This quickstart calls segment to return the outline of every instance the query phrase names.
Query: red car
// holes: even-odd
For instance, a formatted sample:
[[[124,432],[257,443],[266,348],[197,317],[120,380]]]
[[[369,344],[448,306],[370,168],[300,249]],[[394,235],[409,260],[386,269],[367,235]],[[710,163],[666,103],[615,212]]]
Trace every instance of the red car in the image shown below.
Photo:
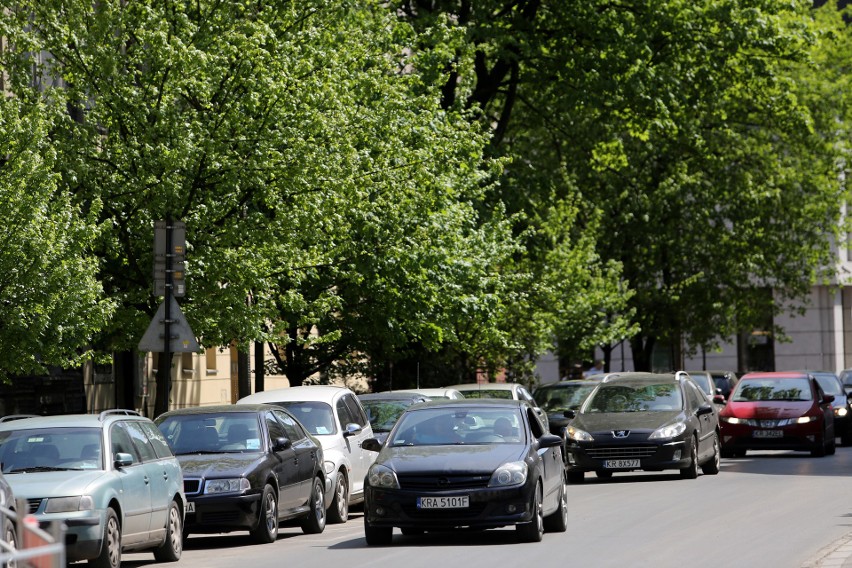
[[[743,375],[719,415],[720,421],[723,457],[743,457],[747,450],[795,450],[810,451],[811,455],[819,457],[835,453],[835,432],[833,411],[831,405],[833,397],[824,393],[814,376],[806,372],[754,372]]]

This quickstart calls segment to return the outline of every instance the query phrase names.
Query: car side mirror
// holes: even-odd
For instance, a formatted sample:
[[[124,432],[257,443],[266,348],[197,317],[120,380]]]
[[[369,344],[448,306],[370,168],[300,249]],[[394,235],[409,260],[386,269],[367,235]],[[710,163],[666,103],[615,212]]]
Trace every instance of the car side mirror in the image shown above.
[[[576,418],[576,410],[572,409],[568,409],[570,410],[566,410],[563,412],[563,416],[568,419],[572,419]]]
[[[726,404],[726,398],[721,394],[715,394],[713,398],[713,402],[715,403],[722,404]]]
[[[713,407],[709,405],[702,405],[697,409],[696,416],[700,416],[708,414],[712,414],[713,410]]]
[[[363,441],[361,445],[362,449],[375,452],[380,452],[382,445],[376,438],[370,438]]]
[[[545,434],[538,439],[539,448],[543,448],[558,447],[563,445],[564,441],[562,437],[556,435],[550,434]]]
[[[825,404],[831,404],[834,402],[834,398],[832,395],[824,394],[822,399],[822,403]]]
[[[345,428],[344,432],[342,434],[345,438],[356,434],[362,430],[361,426],[355,423],[348,423]]]
[[[281,451],[289,449],[293,445],[290,439],[282,436],[275,439],[273,446],[273,451]]]
[[[129,466],[133,464],[133,458],[131,454],[122,452],[119,452],[115,454],[114,464],[116,468],[120,468]]]

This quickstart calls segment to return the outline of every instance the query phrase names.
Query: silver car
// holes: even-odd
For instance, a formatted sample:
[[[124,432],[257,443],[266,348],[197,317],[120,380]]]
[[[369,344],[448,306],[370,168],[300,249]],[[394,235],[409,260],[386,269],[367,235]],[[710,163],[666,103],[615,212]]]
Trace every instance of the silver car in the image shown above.
[[[170,562],[180,559],[183,544],[182,531],[186,503],[181,468],[164,438],[152,421],[131,410],[111,410],[95,415],[86,414],[33,417],[0,422],[0,460],[2,471],[18,499],[26,499],[29,513],[34,514],[40,522],[63,521],[66,526],[66,557],[68,562],[86,560],[97,568],[119,568],[123,551],[152,550],[157,561]]]

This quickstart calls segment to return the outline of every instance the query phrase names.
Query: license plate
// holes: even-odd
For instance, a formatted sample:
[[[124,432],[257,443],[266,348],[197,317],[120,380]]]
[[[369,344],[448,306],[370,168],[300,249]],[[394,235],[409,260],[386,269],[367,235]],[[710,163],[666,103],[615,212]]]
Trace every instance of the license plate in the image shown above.
[[[186,513],[194,513],[195,511],[195,506],[194,502],[190,501],[187,504],[186,509]]]
[[[753,437],[758,438],[782,438],[784,433],[780,430],[754,430],[753,433]]]
[[[464,508],[469,507],[469,496],[456,496],[454,497],[421,497],[417,498],[417,507],[421,509],[441,509]]]
[[[604,460],[604,467],[608,469],[640,468],[640,459],[621,459],[619,460]]]

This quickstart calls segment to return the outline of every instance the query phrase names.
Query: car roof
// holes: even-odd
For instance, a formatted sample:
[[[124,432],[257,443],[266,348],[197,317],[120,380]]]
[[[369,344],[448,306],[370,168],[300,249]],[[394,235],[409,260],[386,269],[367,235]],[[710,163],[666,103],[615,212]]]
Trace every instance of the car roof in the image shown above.
[[[238,400],[236,404],[257,403],[267,403],[297,401],[321,401],[326,402],[344,394],[349,393],[354,394],[351,390],[345,387],[329,385],[311,385],[307,386],[298,386],[286,388],[268,390],[255,393]]]
[[[523,386],[516,383],[468,383],[464,384],[452,385],[446,388],[458,390],[464,393],[464,391],[485,390],[513,390],[521,386]]]
[[[427,388],[405,389],[393,392],[404,393],[412,393],[421,394],[427,396],[433,395],[438,396],[445,396],[449,394],[454,394],[456,393],[461,394],[461,392],[454,388],[446,387],[438,387],[434,388]]]
[[[417,403],[408,408],[412,410],[427,408],[477,407],[492,406],[505,406],[518,408],[525,407],[532,408],[527,400],[506,399],[496,399],[487,398],[483,399],[453,399],[431,400]]]
[[[676,383],[680,381],[681,376],[689,374],[684,372],[660,373],[630,371],[632,372],[619,372],[606,374],[599,382],[606,384],[627,384]],[[695,381],[690,376],[690,380]]]
[[[190,415],[211,414],[234,413],[256,412],[274,409],[279,410],[282,408],[269,404],[264,404],[260,403],[256,404],[244,403],[246,404],[227,404],[182,408],[165,412],[158,416],[157,419],[177,415]]]
[[[808,378],[811,373],[806,371],[760,371],[756,372],[750,372],[740,377],[740,380],[753,379],[777,379],[802,378]]]
[[[562,380],[557,382],[542,384],[536,387],[536,391],[549,388],[556,388],[577,385],[595,385],[601,382],[597,379],[590,378],[588,379],[570,379]]]
[[[133,411],[118,409],[112,409],[96,414],[66,414],[42,416],[20,417],[22,415],[13,415],[11,420],[4,421],[0,420],[0,430],[4,431],[34,428],[58,428],[81,427],[94,427],[99,428],[118,419],[145,421],[150,420]]]
[[[358,398],[363,401],[382,400],[415,401],[425,401],[430,399],[427,395],[416,393],[393,391],[381,391],[383,392],[358,394]]]

